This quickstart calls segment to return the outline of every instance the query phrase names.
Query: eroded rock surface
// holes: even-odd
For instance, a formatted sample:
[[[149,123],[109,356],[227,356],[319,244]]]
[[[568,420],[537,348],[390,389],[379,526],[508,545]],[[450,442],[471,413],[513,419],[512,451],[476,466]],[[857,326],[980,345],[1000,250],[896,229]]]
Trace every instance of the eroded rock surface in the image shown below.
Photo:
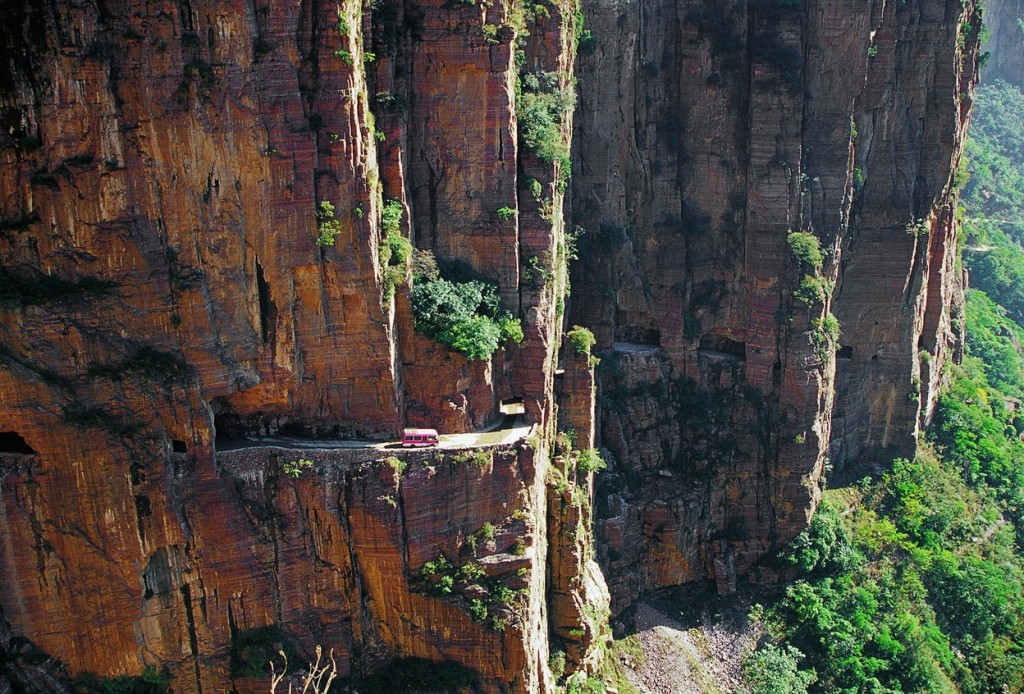
[[[603,557],[618,610],[647,590],[707,580],[726,593],[761,558],[803,529],[829,466],[866,471],[912,451],[919,420],[927,420],[940,376],[921,369],[920,351],[941,363],[959,341],[953,327],[963,283],[955,264],[952,175],[959,159],[977,67],[979,10],[975,3],[948,2],[826,2],[593,2],[588,9],[594,40],[581,48],[573,216],[588,232],[574,279],[573,319],[593,328],[599,339],[601,395],[600,437],[614,454],[613,471],[599,479],[596,503]],[[792,231],[812,234],[825,254],[820,271],[799,259],[787,238]]]
[[[911,450],[918,425],[928,419],[947,353],[956,352],[959,296],[953,182],[977,70],[978,10],[974,1],[586,1],[586,34],[574,2],[298,2],[64,2],[4,2],[0,16],[0,239],[0,649],[47,677],[139,675],[146,666],[169,669],[177,691],[265,691],[265,678],[249,670],[258,638],[308,656],[317,643],[335,649],[342,675],[362,675],[411,656],[473,670],[485,691],[550,691],[549,653],[562,648],[572,668],[597,668],[609,610],[621,611],[643,594],[691,582],[729,593],[760,560],[806,526],[830,463],[853,474]],[[494,283],[506,309],[522,320],[525,340],[471,362],[415,332],[407,290],[412,267],[389,261],[382,212],[400,206],[398,233],[443,264]],[[232,448],[225,440],[244,436],[387,437],[408,425],[436,426],[446,434],[493,425],[508,400],[518,401],[535,430],[528,442],[442,456],[335,449]],[[561,94],[546,156],[523,145],[523,77]],[[559,353],[565,313],[598,335],[600,407],[589,358]],[[596,478],[575,468],[572,445],[551,463],[557,424],[576,430],[576,449],[600,445],[613,464]],[[569,299],[567,262],[576,252],[562,206],[568,195],[583,235]],[[811,234],[824,250],[820,267],[794,254],[789,232]],[[570,110],[575,65],[579,70],[578,109]],[[575,132],[571,161],[559,148]]]
[[[546,452],[554,420],[553,385],[565,270],[553,271],[563,235],[558,163],[519,153],[514,88],[519,70],[554,72],[563,86],[571,85],[576,11],[571,3],[526,17],[507,1],[480,6],[433,1],[369,4],[342,2],[6,3],[0,13],[4,56],[0,85],[0,187],[5,191],[0,215],[0,439],[4,444],[0,547],[0,606],[14,633],[65,662],[64,674],[139,675],[145,666],[168,669],[180,691],[264,690],[265,678],[243,678],[237,663],[252,633],[287,639],[306,657],[318,643],[335,650],[342,676],[365,675],[397,658],[416,657],[470,668],[488,691],[542,691],[548,687]],[[414,332],[408,297],[409,265],[389,261],[381,211],[394,201],[403,210],[397,231],[446,266],[459,263],[497,287],[505,308],[523,321],[525,341],[473,362]],[[477,452],[396,475],[394,466],[297,451],[242,455],[225,443],[242,436],[395,437],[404,425],[424,425],[455,433],[497,424],[500,400],[518,398],[539,431],[530,449]],[[421,567],[443,555],[458,591],[420,577]],[[292,478],[284,468],[309,459],[317,469]],[[527,173],[541,196],[519,204]],[[529,258],[544,259],[528,282],[520,270]],[[494,536],[471,547],[467,539],[487,525]],[[571,114],[563,113],[555,137],[567,140]]]

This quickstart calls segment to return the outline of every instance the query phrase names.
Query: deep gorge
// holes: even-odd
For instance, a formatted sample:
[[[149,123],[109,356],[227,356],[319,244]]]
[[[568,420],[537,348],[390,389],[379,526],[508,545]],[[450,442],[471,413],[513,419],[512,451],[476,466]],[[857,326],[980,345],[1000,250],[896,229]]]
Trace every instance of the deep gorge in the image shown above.
[[[342,676],[363,677],[412,657],[466,669],[482,691],[556,691],[548,656],[564,650],[571,671],[595,672],[610,625],[638,600],[684,587],[729,595],[741,581],[769,583],[783,578],[763,562],[806,527],[828,476],[857,477],[912,453],[946,376],[938,366],[962,351],[964,275],[957,263],[956,179],[979,68],[980,5],[972,0],[577,2],[128,2],[8,2],[0,10],[0,483],[0,638],[8,687],[38,687],[86,672],[107,678],[167,669],[174,691],[266,691],[266,676],[248,667],[262,638],[307,657],[319,643],[334,649]],[[487,281],[524,332],[485,359],[467,359],[417,331],[410,293],[422,254],[399,260],[398,235],[454,276]],[[517,443],[474,451],[394,452],[230,448],[238,437],[397,438],[405,425],[461,433],[494,425],[507,402],[520,404],[535,433]],[[594,332],[595,344],[579,351],[562,336],[576,324]],[[578,461],[596,445],[609,463],[597,476]]]

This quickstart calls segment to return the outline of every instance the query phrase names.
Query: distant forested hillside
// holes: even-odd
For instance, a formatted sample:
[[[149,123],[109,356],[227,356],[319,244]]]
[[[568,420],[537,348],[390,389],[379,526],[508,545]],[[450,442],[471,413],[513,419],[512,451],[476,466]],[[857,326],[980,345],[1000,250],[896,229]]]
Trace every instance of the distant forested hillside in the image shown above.
[[[1024,414],[1024,347],[1024,94],[1016,87],[999,81],[978,90],[965,170],[959,177],[962,184],[963,255],[972,287],[967,296],[967,355],[961,366],[951,366],[953,380],[942,396],[935,421],[914,460],[897,460],[887,475],[850,488],[830,490],[810,527],[794,542],[785,560],[798,566],[802,577],[756,618],[763,619],[769,635],[745,664],[753,692],[1020,692],[1024,686]]]

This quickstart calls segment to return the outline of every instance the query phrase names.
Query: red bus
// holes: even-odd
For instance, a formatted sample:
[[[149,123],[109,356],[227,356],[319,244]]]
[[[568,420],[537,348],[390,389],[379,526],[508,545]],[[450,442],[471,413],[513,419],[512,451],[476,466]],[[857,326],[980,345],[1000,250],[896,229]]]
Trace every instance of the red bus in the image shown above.
[[[426,447],[437,446],[439,442],[438,432],[434,429],[405,429],[403,433],[402,444],[403,447]]]

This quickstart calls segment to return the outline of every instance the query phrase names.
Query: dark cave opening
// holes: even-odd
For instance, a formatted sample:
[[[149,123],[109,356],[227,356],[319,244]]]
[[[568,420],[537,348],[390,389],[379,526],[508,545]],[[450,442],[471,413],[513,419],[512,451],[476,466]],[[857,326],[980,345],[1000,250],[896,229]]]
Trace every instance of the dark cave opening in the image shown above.
[[[0,454],[5,453],[32,455],[37,455],[36,450],[31,447],[19,433],[12,431],[0,432]]]

